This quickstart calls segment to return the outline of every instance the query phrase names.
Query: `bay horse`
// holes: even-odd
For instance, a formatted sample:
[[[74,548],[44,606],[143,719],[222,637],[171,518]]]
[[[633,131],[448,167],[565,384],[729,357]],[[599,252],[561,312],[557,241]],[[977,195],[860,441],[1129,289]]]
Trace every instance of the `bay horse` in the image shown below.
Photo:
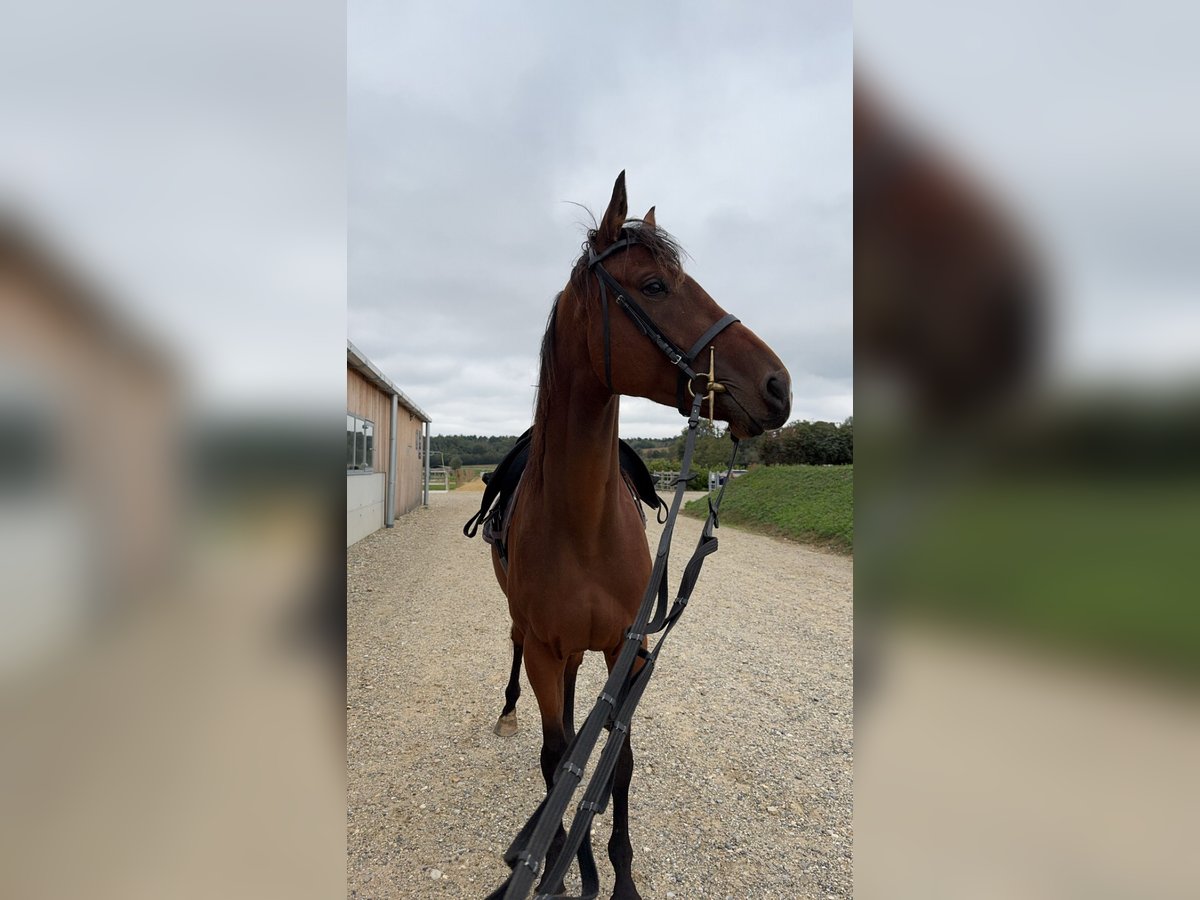
[[[591,231],[565,287],[555,300],[541,346],[540,372],[528,462],[513,500],[506,537],[507,560],[493,544],[492,559],[497,580],[507,599],[512,622],[513,672],[500,725],[509,717],[512,729],[522,656],[542,718],[541,768],[548,791],[574,731],[574,693],[577,672],[586,651],[602,652],[611,671],[651,576],[651,559],[640,509],[622,477],[618,456],[618,416],[620,395],[644,397],[687,413],[694,392],[680,383],[666,347],[656,343],[647,328],[676,347],[711,346],[724,392],[717,394],[714,413],[740,440],[785,424],[791,408],[790,377],[777,355],[757,336],[725,311],[682,269],[680,248],[671,236],[656,225],[654,207],[641,219],[627,219],[625,172],[619,174],[601,223]],[[613,781],[613,830],[607,851],[615,873],[614,900],[641,898],[633,880],[628,800],[634,757],[626,735]],[[566,836],[560,824],[547,856],[547,870],[552,867]],[[563,885],[543,885],[537,890],[559,894]],[[610,297],[623,314],[609,311]]]
[[[923,513],[942,507],[934,486],[957,483],[953,473],[977,470],[963,462],[995,451],[997,434],[1010,435],[1026,427],[1022,409],[1042,374],[1049,314],[1045,265],[1001,201],[904,118],[893,102],[860,70],[854,78],[854,382],[856,411],[874,428],[866,441],[860,428],[859,455],[877,446],[890,455],[886,466],[863,465],[858,472],[876,473],[855,507],[857,546],[887,545],[887,553],[867,553],[878,565],[856,569],[854,657],[856,706],[872,694],[884,644],[880,617],[887,615],[886,560],[899,560]]]
[[[905,402],[901,420],[936,430],[956,427],[1012,403],[1038,374],[1046,319],[1044,278],[1031,247],[1001,205],[956,165],[893,113],[857,71],[854,88],[854,361],[856,390],[870,402],[877,394],[889,408]]]

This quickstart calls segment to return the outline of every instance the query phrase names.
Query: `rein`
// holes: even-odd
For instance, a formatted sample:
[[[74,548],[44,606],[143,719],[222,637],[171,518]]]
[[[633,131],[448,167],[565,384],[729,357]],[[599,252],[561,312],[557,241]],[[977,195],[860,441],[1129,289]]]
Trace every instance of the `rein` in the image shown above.
[[[506,851],[503,860],[513,868],[503,894],[500,887],[490,897],[518,900],[527,898],[572,796],[581,782],[584,770],[604,728],[610,730],[554,868],[545,875],[545,884],[555,885],[565,876],[573,858],[578,857],[582,887],[578,900],[593,900],[599,893],[599,878],[591,846],[591,822],[597,814],[605,810],[612,793],[615,768],[634,713],[651,676],[661,648],[689,602],[705,558],[717,549],[718,511],[739,450],[736,436],[725,479],[714,501],[709,499],[709,512],[696,547],[683,572],[675,599],[668,608],[669,591],[667,566],[674,525],[689,481],[702,404],[717,389],[714,372],[696,374],[691,367],[692,360],[717,333],[738,319],[730,314],[715,322],[686,354],[663,334],[599,263],[608,255],[633,243],[627,237],[589,259],[589,267],[595,269],[604,302],[605,373],[611,390],[611,370],[606,286],[612,289],[617,303],[680,371],[681,386],[686,383],[693,392],[681,469],[646,590],[634,621],[626,633],[623,647],[593,708],[565,752],[552,787]],[[652,650],[643,649],[642,642],[649,635],[663,632]],[[535,900],[551,900],[562,895],[537,894]],[[703,375],[708,383],[696,391],[695,381]],[[638,658],[644,663],[637,675],[631,674]]]

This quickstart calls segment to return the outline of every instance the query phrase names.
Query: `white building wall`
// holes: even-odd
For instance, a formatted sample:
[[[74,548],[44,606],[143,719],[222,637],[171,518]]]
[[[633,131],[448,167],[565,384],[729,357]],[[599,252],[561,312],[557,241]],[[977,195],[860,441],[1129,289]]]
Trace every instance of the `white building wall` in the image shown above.
[[[384,521],[386,486],[386,473],[380,473],[347,475],[347,547],[384,526]]]

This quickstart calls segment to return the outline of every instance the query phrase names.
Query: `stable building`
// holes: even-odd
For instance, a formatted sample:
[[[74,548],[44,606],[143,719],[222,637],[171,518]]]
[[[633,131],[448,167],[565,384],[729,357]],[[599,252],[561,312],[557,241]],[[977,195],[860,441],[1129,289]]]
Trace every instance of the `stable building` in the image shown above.
[[[0,211],[0,598],[11,599],[0,634],[0,673],[63,652],[102,622],[156,599],[178,568],[182,543],[183,450],[180,410],[184,405],[184,382],[168,352],[120,312],[120,306],[31,223]]]
[[[429,417],[348,340],[347,345],[347,488],[347,547],[382,527],[391,527],[396,517],[428,503]]]

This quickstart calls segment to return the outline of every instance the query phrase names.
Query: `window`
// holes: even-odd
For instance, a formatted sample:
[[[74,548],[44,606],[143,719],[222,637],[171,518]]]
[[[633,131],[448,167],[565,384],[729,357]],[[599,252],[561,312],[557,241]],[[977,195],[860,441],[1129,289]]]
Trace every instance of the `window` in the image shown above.
[[[347,471],[366,472],[373,472],[374,450],[374,432],[375,426],[372,421],[347,413],[347,454],[346,463]]]

